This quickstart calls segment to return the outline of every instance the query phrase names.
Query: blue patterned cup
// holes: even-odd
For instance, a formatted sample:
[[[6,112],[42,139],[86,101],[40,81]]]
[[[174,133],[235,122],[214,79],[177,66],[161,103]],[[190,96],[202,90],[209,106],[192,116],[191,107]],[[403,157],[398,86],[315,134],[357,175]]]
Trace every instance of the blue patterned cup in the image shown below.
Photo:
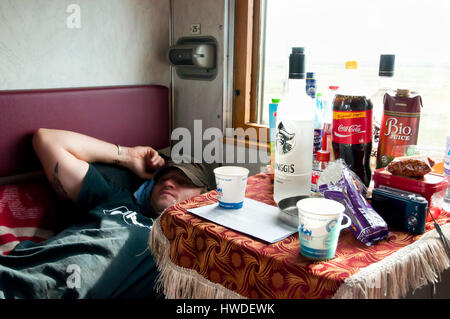
[[[322,198],[307,198],[297,202],[299,218],[299,227],[298,227],[300,246],[300,253],[307,258],[317,260],[326,260],[334,258],[341,229],[351,226],[351,222],[350,218],[344,214],[345,208],[341,203],[333,200]],[[345,224],[342,223],[345,217]]]

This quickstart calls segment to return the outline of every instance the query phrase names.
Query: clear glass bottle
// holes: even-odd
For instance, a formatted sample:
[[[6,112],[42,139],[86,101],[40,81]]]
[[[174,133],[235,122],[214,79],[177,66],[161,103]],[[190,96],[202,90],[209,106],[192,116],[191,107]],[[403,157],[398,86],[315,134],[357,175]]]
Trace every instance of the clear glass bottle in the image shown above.
[[[321,174],[327,167],[329,163],[330,159],[330,152],[325,150],[319,150],[316,157],[314,158],[312,167],[313,171],[312,170],[311,190],[313,194],[318,195],[319,195],[319,191],[317,183],[319,179]]]
[[[450,212],[450,129],[447,134],[446,153],[444,164],[444,174],[446,175],[448,183],[447,186],[446,194],[444,200],[444,207],[443,207],[445,211]]]
[[[314,141],[313,156],[316,156],[318,150],[322,149],[322,142],[324,125],[323,112],[323,102],[322,95],[321,93],[317,93],[316,102],[315,112],[314,125]]]
[[[384,110],[384,98],[386,93],[394,94],[395,90],[394,73],[395,55],[391,54],[384,54],[380,55],[378,80],[377,91],[371,95],[370,99],[373,105],[373,139],[370,165],[373,170],[377,166],[376,159],[380,141],[380,135]]]
[[[313,154],[314,118],[315,100],[306,94],[305,87],[305,59],[304,48],[293,48],[289,58],[289,78],[287,95],[281,99],[277,109],[276,124],[276,142],[274,176],[274,199],[277,203],[284,198],[302,195],[310,195],[311,189],[312,160]]]
[[[380,126],[384,106],[383,99],[386,92],[395,90],[394,84],[394,73],[395,55],[391,54],[380,54],[378,85],[378,89],[370,98],[372,102],[373,106],[373,110],[374,124]]]
[[[316,98],[317,83],[315,77],[315,73],[313,72],[307,72],[306,75],[306,92],[312,99]]]
[[[339,86],[329,86],[328,94],[323,101],[323,118],[324,122],[323,125],[322,150],[330,151],[330,161],[333,161],[334,159],[332,148],[332,128],[333,106],[333,100],[338,91]]]

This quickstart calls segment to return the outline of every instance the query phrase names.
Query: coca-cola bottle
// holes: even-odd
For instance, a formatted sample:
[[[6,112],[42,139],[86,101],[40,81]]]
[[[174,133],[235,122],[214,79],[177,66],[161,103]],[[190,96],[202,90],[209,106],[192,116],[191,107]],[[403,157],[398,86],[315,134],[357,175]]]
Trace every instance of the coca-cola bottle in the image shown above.
[[[370,158],[372,147],[372,111],[373,107],[372,103],[368,97],[367,89],[364,88],[359,73],[357,61],[347,61],[343,83],[333,101],[332,145],[335,158],[342,158],[350,168],[362,181],[368,187],[371,179]]]

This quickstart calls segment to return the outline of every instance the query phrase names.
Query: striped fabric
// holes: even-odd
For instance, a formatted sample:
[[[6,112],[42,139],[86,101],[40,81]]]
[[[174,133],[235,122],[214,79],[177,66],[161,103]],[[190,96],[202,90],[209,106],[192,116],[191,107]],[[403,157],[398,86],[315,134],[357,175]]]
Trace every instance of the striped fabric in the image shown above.
[[[30,240],[36,242],[40,242],[53,236],[54,211],[54,195],[49,186],[41,183],[25,183],[23,184],[13,184],[0,186],[0,254],[6,255],[19,243],[25,240]]]

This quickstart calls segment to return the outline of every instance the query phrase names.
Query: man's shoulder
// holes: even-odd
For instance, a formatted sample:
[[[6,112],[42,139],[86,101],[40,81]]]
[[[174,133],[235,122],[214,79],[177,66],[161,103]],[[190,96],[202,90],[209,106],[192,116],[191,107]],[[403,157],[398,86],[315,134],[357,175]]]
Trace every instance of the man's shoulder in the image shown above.
[[[105,205],[109,202],[133,203],[133,196],[130,191],[114,182],[100,173],[94,165],[90,164],[89,168],[86,174],[79,194],[75,203],[80,207],[88,210],[101,205]]]
[[[90,165],[106,180],[114,185],[119,188],[125,189],[132,193],[137,190],[143,181],[137,176],[125,168],[115,165],[100,163],[94,163]]]

